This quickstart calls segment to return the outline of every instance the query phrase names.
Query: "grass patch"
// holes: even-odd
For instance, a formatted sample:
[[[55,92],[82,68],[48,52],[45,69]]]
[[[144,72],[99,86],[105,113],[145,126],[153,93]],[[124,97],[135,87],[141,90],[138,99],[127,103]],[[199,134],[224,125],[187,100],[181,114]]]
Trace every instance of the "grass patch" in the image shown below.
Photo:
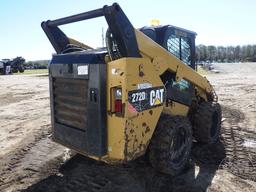
[[[19,73],[12,73],[15,75],[32,74],[48,74],[48,69],[29,69],[25,70],[23,73],[17,72]]]

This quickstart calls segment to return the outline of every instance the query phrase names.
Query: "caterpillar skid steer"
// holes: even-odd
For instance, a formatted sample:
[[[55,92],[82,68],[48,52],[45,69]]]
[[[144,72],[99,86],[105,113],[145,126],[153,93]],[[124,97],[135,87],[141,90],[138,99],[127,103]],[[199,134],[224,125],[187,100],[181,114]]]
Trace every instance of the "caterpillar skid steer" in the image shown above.
[[[91,158],[109,163],[124,163],[146,154],[153,167],[160,171],[173,175],[180,173],[188,161],[193,140],[203,143],[215,143],[219,136],[221,119],[221,109],[213,88],[206,78],[198,74],[195,70],[195,32],[169,25],[135,29],[118,4],[114,3],[113,5],[87,12],[59,19],[42,22],[43,29],[56,52],[53,56],[49,66],[51,113],[53,140]],[[104,16],[109,27],[106,33],[106,47],[95,49],[91,47],[66,36],[58,26],[71,23],[94,18]]]

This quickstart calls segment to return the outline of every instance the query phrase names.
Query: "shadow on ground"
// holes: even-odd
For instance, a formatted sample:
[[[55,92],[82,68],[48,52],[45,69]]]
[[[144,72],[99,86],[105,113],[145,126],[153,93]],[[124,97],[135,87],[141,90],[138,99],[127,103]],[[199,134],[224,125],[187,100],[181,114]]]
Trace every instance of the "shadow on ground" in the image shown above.
[[[225,157],[225,152],[221,141],[213,146],[208,145],[204,146],[195,144],[192,151],[192,158],[185,172],[181,175],[174,177],[156,172],[147,162],[144,157],[124,165],[115,166],[111,165],[106,165],[105,163],[94,161],[80,155],[75,155],[61,167],[58,174],[50,176],[44,179],[24,190],[25,192],[56,191],[62,192],[69,191],[90,191],[94,192],[101,191],[112,192],[116,191],[129,192],[131,191],[136,192],[145,192],[180,191],[186,191],[195,192],[206,191],[212,180],[221,162]]]

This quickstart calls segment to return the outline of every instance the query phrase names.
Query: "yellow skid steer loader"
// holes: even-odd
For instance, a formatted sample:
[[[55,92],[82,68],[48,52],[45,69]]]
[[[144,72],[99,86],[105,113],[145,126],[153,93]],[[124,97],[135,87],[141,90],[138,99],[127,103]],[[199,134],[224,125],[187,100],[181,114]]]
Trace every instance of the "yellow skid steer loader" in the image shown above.
[[[137,158],[147,153],[152,166],[162,172],[174,175],[182,171],[189,158],[193,139],[202,143],[211,143],[216,142],[219,136],[221,120],[221,109],[213,88],[207,79],[203,77],[195,71],[195,41],[196,33],[191,31],[170,25],[150,27],[135,29],[119,5],[115,3],[113,5],[87,12],[59,19],[42,22],[42,27],[49,40],[56,51],[49,65],[50,93],[52,130],[54,141],[75,150],[79,153],[94,159],[111,163],[124,163]],[[109,27],[106,33],[106,47],[94,49],[65,35],[58,26],[71,23],[94,18],[104,16]]]

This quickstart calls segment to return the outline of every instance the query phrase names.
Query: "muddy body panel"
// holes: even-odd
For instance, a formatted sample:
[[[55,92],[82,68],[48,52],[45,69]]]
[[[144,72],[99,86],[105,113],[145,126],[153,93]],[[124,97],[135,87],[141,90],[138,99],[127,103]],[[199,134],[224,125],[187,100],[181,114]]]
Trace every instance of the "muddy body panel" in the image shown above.
[[[158,120],[163,109],[165,98],[164,96],[165,92],[162,82],[158,75],[155,74],[153,68],[148,59],[140,58],[124,58],[108,63],[107,88],[109,92],[107,99],[107,103],[108,119],[107,123],[108,131],[108,158],[123,161],[128,161],[140,156],[145,153],[146,150],[153,133]],[[123,114],[118,114],[111,111],[113,107],[111,102],[110,93],[113,87],[122,87]],[[143,67],[143,76],[139,75]]]

